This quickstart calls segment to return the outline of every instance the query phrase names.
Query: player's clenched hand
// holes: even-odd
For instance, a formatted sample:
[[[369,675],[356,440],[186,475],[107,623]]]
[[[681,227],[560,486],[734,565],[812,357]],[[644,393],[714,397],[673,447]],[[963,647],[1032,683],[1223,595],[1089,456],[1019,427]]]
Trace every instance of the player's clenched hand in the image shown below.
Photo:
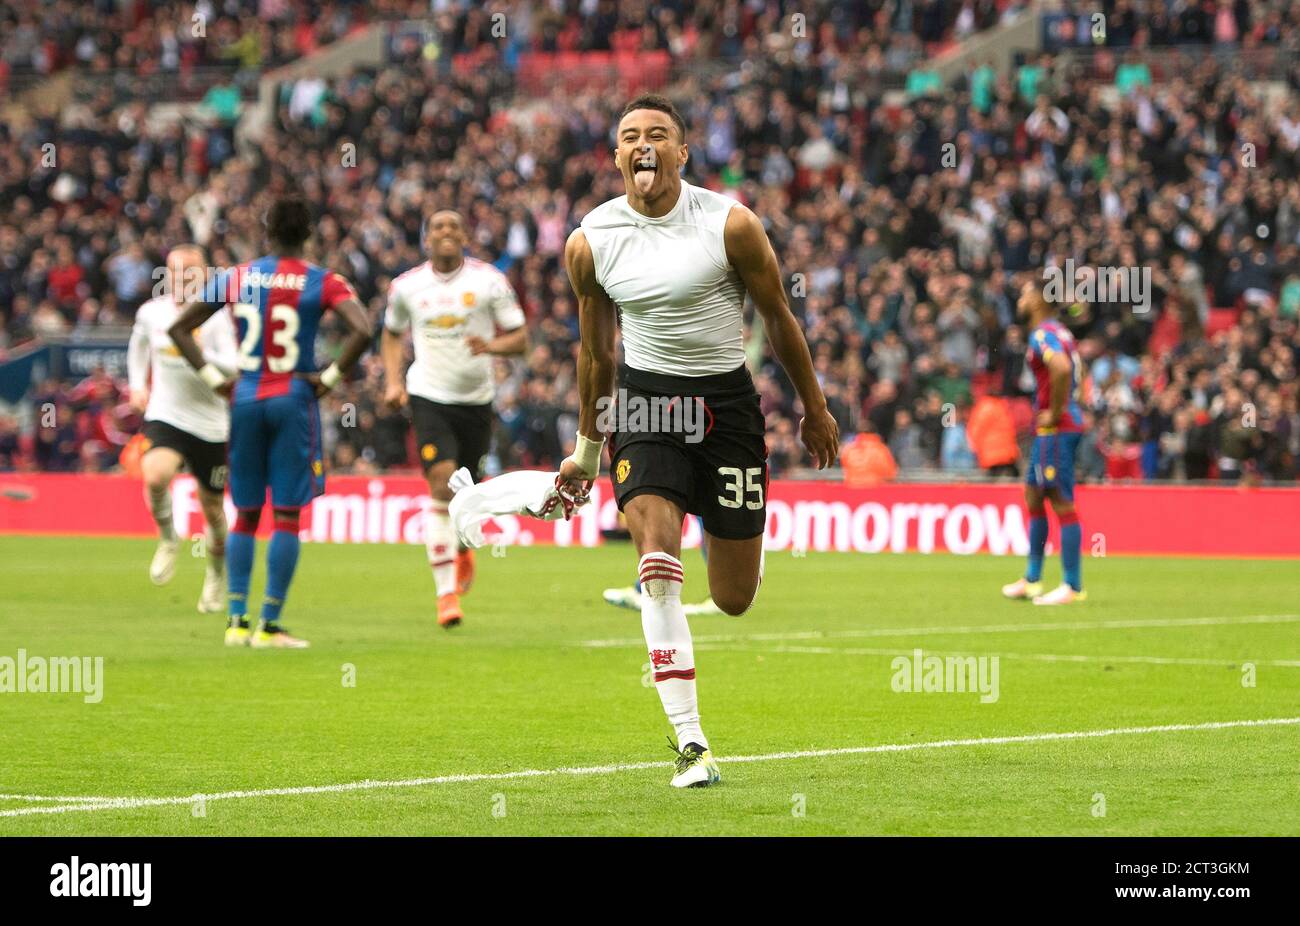
[[[472,356],[477,356],[487,352],[489,348],[487,341],[481,337],[476,335],[470,335],[466,337],[466,344]]]
[[[386,385],[383,398],[384,403],[391,409],[396,410],[404,406],[408,400],[408,396],[405,388],[403,384],[399,382],[394,382]]]
[[[310,384],[316,397],[320,398],[330,391],[330,387],[326,386],[321,380],[321,374],[318,372],[310,373],[298,373],[297,376]]]
[[[560,466],[556,482],[556,488],[579,504],[586,503],[595,476],[586,474],[575,460],[571,457],[565,459]]]
[[[800,422],[800,435],[804,445],[813,459],[817,469],[823,469],[832,465],[838,457],[839,445],[839,426],[827,409],[823,408],[817,413],[806,415]]]
[[[130,407],[138,413],[142,413],[146,410],[149,399],[149,389],[141,389],[139,390],[131,390],[129,401]]]
[[[233,393],[236,381],[235,379],[228,379],[223,382],[214,388],[215,392],[222,397],[227,399],[231,397]]]

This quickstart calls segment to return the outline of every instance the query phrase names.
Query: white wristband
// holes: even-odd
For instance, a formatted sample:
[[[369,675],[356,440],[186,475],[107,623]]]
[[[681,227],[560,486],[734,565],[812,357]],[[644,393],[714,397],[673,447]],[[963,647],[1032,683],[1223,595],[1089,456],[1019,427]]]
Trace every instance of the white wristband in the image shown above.
[[[572,458],[582,470],[583,474],[594,479],[599,474],[601,453],[606,440],[593,441],[578,432],[576,439],[575,449]]]
[[[331,364],[320,375],[320,383],[328,389],[332,389],[342,380],[342,373],[336,362]]]
[[[228,380],[223,372],[213,364],[209,362],[204,364],[197,372],[200,378],[211,388],[215,390],[224,384]]]

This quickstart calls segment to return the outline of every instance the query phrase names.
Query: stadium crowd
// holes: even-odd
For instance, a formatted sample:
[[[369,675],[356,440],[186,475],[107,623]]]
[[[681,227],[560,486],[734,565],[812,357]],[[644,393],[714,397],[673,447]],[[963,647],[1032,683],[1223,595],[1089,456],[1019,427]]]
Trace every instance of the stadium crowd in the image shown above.
[[[1093,45],[1093,16],[1100,11],[1105,14],[1105,45],[1109,47],[1197,45],[1214,45],[1227,51],[1295,41],[1300,27],[1300,8],[1288,0],[1105,0],[1100,4],[1078,0],[1049,0],[1043,4],[1045,11],[1064,14],[1069,18],[1054,36],[1063,44]]]
[[[40,0],[0,6],[0,78],[10,73],[52,74],[70,68],[97,75],[119,70],[136,76],[184,72],[197,67],[227,66],[251,70],[282,65],[340,37],[366,18],[368,5],[348,0],[147,0],[100,0],[84,3],[73,0]]]
[[[833,412],[864,458],[885,460],[899,472],[1010,473],[1022,465],[1029,427],[1026,335],[1014,312],[1019,287],[1049,264],[1151,268],[1150,310],[1119,302],[1076,303],[1063,311],[1088,367],[1081,400],[1091,429],[1079,459],[1081,479],[1296,479],[1300,448],[1296,363],[1300,340],[1300,97],[1295,86],[1273,101],[1208,56],[1185,81],[1151,87],[1138,79],[1118,94],[1045,55],[1006,75],[976,66],[951,88],[890,103],[876,77],[922,64],[925,3],[910,4],[908,30],[871,2],[800,39],[779,28],[778,5],[725,0],[690,25],[737,36],[730,68],[695,69],[684,55],[666,91],[684,111],[692,153],[686,180],[728,192],[754,209],[767,225]],[[273,125],[255,144],[212,165],[179,129],[149,129],[138,105],[93,112],[73,132],[51,117],[0,132],[0,352],[32,337],[129,323],[167,246],[196,239],[220,267],[261,253],[260,217],[269,198],[291,187],[304,190],[320,209],[317,257],[353,280],[377,321],[389,280],[420,261],[420,220],[435,207],[459,209],[470,225],[473,253],[507,272],[529,317],[531,348],[521,361],[497,361],[499,426],[491,467],[553,467],[567,450],[575,419],[576,306],[559,260],[567,234],[592,207],[623,192],[608,151],[626,87],[557,85],[549,94],[517,93],[509,66],[448,67],[448,61],[415,59],[333,80],[284,84]],[[29,453],[17,417],[0,414],[0,468],[108,469],[137,423],[112,375],[101,373],[78,385],[47,383],[35,391],[33,407],[57,410],[53,423],[28,415]],[[325,440],[336,473],[410,466],[414,459],[406,418],[379,405],[381,366],[371,355],[357,378],[329,399]],[[758,327],[747,326],[747,342],[766,414],[773,474],[801,468],[797,404]],[[671,51],[676,3],[649,4]],[[449,31],[476,48],[491,39],[464,29],[473,16],[462,12]],[[53,140],[63,153],[56,167],[39,167],[41,145]],[[1251,3],[1247,14],[1273,16],[1278,4]]]

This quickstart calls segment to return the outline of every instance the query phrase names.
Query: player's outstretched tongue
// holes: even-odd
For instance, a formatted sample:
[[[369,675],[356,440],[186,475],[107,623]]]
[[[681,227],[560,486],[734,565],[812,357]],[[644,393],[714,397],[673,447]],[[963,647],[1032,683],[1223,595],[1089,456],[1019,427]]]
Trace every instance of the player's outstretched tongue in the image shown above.
[[[639,154],[634,164],[634,182],[639,193],[643,196],[647,194],[653,185],[657,171],[657,156],[653,149],[649,149]]]

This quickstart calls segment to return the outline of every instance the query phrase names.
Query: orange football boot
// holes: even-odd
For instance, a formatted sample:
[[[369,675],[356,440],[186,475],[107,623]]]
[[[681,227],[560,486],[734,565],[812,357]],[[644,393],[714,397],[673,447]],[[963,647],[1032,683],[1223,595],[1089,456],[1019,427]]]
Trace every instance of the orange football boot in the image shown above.
[[[459,624],[463,619],[463,614],[461,610],[458,595],[454,593],[448,593],[438,597],[438,624],[444,628],[449,629]]]
[[[475,574],[475,565],[474,554],[472,550],[467,549],[458,552],[455,559],[456,571],[457,595],[463,595],[468,592],[473,582]]]

